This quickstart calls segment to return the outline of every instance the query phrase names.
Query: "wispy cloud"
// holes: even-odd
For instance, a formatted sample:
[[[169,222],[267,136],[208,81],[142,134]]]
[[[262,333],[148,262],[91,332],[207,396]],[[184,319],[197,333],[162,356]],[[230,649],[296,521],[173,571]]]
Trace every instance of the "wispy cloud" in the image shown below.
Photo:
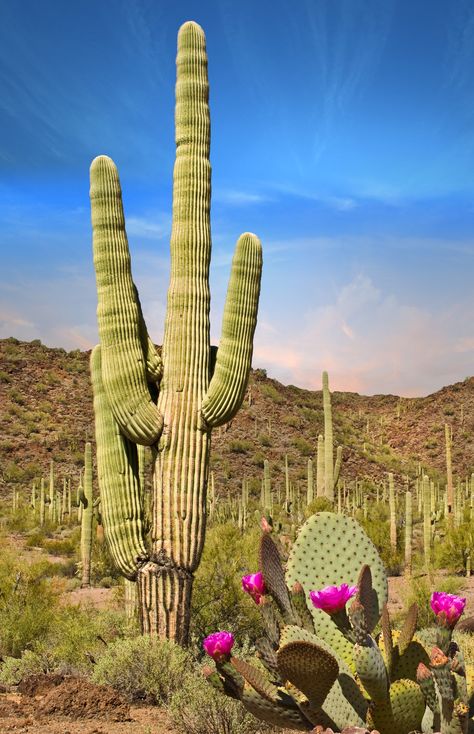
[[[160,240],[170,235],[171,229],[171,218],[169,213],[160,213],[138,216],[137,215],[127,216],[126,221],[126,228],[128,235],[134,236],[146,239],[151,239]]]
[[[474,307],[474,298],[454,306],[450,311],[439,314],[431,308],[421,308],[399,300],[392,294],[382,292],[367,275],[360,274],[340,289],[333,302],[308,311],[290,326],[286,322],[284,331],[275,324],[273,331],[258,328],[254,360],[256,366],[266,367],[271,375],[283,381],[319,390],[322,370],[328,370],[333,389],[350,390],[365,393],[396,393],[406,395],[420,395],[460,379],[460,372],[471,372],[474,353],[474,338],[471,333],[465,334],[466,326],[460,325],[459,316],[463,309]],[[459,355],[454,365],[452,356],[455,351]]]
[[[241,206],[259,204],[271,202],[272,198],[265,194],[242,191],[231,189],[220,189],[218,188],[213,190],[213,200],[218,203],[221,203],[233,206]]]

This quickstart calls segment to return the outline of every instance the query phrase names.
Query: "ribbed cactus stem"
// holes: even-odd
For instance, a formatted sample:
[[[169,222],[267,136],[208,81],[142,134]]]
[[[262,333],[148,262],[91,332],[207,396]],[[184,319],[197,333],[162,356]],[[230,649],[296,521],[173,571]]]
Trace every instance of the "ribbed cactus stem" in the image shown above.
[[[289,455],[285,454],[285,507],[287,508],[289,507],[290,497],[290,479],[289,475],[288,456]]]
[[[216,506],[215,487],[215,482],[214,473],[212,470],[210,473],[210,489],[209,512],[209,519],[214,518]]]
[[[33,509],[34,512],[36,508],[36,484],[34,481],[32,485],[31,496],[31,505]]]
[[[394,478],[393,473],[388,473],[389,489],[389,505],[390,527],[390,543],[392,550],[396,551],[397,545],[397,537],[396,514],[396,502],[395,493]]]
[[[55,497],[54,474],[54,464],[53,460],[50,460],[50,468],[49,491],[49,497],[50,501],[49,510],[50,519],[54,522],[55,518]]]
[[[334,469],[334,477],[333,479],[334,483],[334,487],[336,487],[339,480],[342,465],[343,453],[343,446],[338,446],[336,450],[336,459]]]
[[[261,244],[256,236],[246,232],[237,241],[224,310],[220,344],[215,361],[209,340],[209,272],[211,248],[210,219],[211,170],[209,161],[210,139],[206,43],[202,28],[192,21],[181,26],[178,36],[175,124],[176,132],[176,159],[174,169],[170,280],[161,360],[157,355],[146,331],[137,292],[133,285],[118,172],[110,158],[99,156],[91,165],[91,194],[94,252],[99,300],[98,316],[102,355],[101,379],[108,408],[121,435],[134,444],[154,445],[155,455],[153,477],[153,517],[148,557],[136,562],[142,631],[185,644],[188,638],[193,575],[199,563],[204,543],[211,429],[231,420],[244,400],[250,370],[258,304],[262,261]],[[114,442],[115,450],[133,464],[131,449]],[[122,542],[117,532],[117,552],[129,545],[127,531]],[[143,545],[142,528],[135,527],[135,534]],[[126,477],[129,490],[135,492],[131,476]],[[114,483],[120,492],[123,488],[115,475]],[[105,465],[112,470],[113,461]]]
[[[405,571],[409,574],[411,574],[412,566],[412,546],[413,524],[413,509],[412,494],[410,490],[407,490],[405,497]]]
[[[136,618],[138,607],[138,598],[137,583],[126,578],[124,580],[124,595],[125,615],[127,620],[131,621]]]
[[[63,491],[62,495],[61,514],[61,521],[63,521],[64,517],[67,512],[67,480],[65,477],[63,480]]]
[[[325,469],[324,473],[325,495],[332,503],[334,500],[334,477],[333,454],[333,429],[331,403],[331,397],[329,389],[328,374],[325,370],[322,377],[323,392],[324,428],[324,455]]]
[[[43,526],[45,522],[45,487],[44,478],[42,477],[40,481],[40,489],[39,504],[40,522],[40,526]]]
[[[324,435],[319,435],[317,445],[317,464],[316,477],[317,497],[323,497],[325,493],[324,491],[325,485],[325,474],[324,470],[325,462]]]
[[[446,455],[446,465],[447,487],[447,512],[448,516],[451,516],[454,510],[454,491],[452,469],[452,428],[447,424],[445,424],[445,433]]]
[[[313,501],[314,493],[313,465],[312,459],[309,458],[307,464],[307,506]]]
[[[81,526],[81,550],[82,572],[82,586],[86,587],[90,586],[91,580],[91,563],[92,541],[93,505],[92,472],[92,447],[90,441],[85,444],[84,464],[83,503]]]
[[[69,476],[67,486],[67,503],[68,521],[70,524],[72,517],[72,501],[71,480]]]
[[[429,477],[425,475],[422,481],[423,503],[423,541],[424,559],[426,571],[429,572],[431,563],[431,511],[432,513],[431,504],[431,490]]]
[[[474,473],[472,473],[470,479],[470,496],[470,517],[471,523],[474,519]]]

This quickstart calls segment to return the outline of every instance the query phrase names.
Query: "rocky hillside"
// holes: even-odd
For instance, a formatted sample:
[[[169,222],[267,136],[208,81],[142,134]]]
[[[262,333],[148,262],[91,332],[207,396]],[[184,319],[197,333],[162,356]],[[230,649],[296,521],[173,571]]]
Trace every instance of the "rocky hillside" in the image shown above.
[[[88,370],[88,353],[47,348],[38,341],[26,343],[11,338],[0,341],[0,496],[8,496],[14,486],[28,490],[33,480],[48,476],[50,460],[54,459],[55,473],[59,479],[71,476],[75,484],[82,464],[84,441],[94,439],[92,399]],[[431,475],[443,481],[445,456],[444,423],[451,424],[453,431],[453,464],[455,476],[462,478],[474,471],[474,378],[469,378],[424,398],[406,399],[391,395],[366,397],[353,393],[333,393],[334,441],[344,446],[344,461],[341,477],[349,482],[366,477],[370,481],[382,481],[387,471],[393,471],[401,483],[407,476],[414,477],[420,462]],[[306,480],[307,460],[315,455],[317,437],[323,430],[322,393],[279,384],[262,370],[252,372],[246,403],[231,425],[215,431],[213,437],[212,466],[219,495],[239,492],[242,476],[249,478],[254,491],[259,492],[264,458],[270,462],[274,486],[283,485],[284,455],[288,455],[292,481],[303,486]]]

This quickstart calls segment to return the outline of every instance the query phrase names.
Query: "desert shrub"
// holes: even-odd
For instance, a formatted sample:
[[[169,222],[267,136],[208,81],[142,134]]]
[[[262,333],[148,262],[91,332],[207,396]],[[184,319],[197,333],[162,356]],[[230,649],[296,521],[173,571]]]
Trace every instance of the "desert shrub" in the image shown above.
[[[368,519],[364,518],[361,510],[357,515],[357,520],[371,540],[374,544],[381,558],[389,576],[399,576],[404,566],[404,554],[400,548],[402,544],[402,539],[399,532],[397,538],[397,549],[392,548],[390,541],[390,526],[389,521],[383,519],[386,515],[386,508],[380,503],[372,507]]]
[[[123,613],[98,610],[92,607],[71,606],[61,606],[54,615],[54,619],[43,639],[37,642],[34,648],[36,652],[45,654],[45,650],[54,664],[54,669],[67,672],[78,673],[89,672],[92,667],[91,656],[96,659],[106,651],[110,645],[131,631],[136,632],[135,627],[131,628]]]
[[[278,390],[271,384],[262,384],[260,387],[260,391],[263,396],[270,398],[274,402],[278,404],[284,402],[284,398]]]
[[[10,554],[3,551],[0,566],[0,654],[18,657],[25,648],[31,648],[36,640],[43,638],[52,623],[58,602],[58,596],[50,582],[45,576],[45,565],[41,563],[28,565],[20,562]]]
[[[228,450],[233,453],[246,453],[252,449],[252,443],[247,440],[233,439],[235,440],[230,441],[228,445]]]
[[[474,665],[474,636],[472,633],[462,632],[454,630],[453,638],[455,642],[457,642],[462,652],[466,664],[470,665]]]
[[[45,539],[43,542],[43,548],[49,553],[53,555],[63,556],[72,556],[76,553],[77,547],[77,537],[61,538]]]
[[[116,585],[117,581],[112,578],[113,577],[107,576],[99,580],[99,586],[100,586],[104,588],[110,588]]]
[[[276,730],[260,721],[246,711],[241,703],[216,691],[198,670],[191,670],[186,673],[182,680],[179,688],[171,698],[168,710],[171,719],[178,729],[189,734],[257,734],[261,732],[272,732]]]
[[[93,584],[98,584],[101,579],[108,578],[112,579],[114,583],[120,578],[120,573],[114,563],[106,542],[99,542],[95,537],[92,547],[91,575]]]
[[[29,650],[25,650],[20,658],[6,656],[3,661],[0,667],[0,683],[9,686],[16,685],[22,680],[32,675],[53,672],[56,667],[55,661],[46,653]]]
[[[281,421],[283,424],[294,428],[298,428],[299,427],[301,423],[301,419],[297,416],[293,414],[290,414],[282,416]]]
[[[457,527],[447,525],[445,535],[441,542],[434,545],[434,563],[437,568],[446,568],[452,573],[460,573],[465,570],[467,557],[470,555],[474,559],[474,523],[468,522],[464,522]]]
[[[241,579],[243,575],[255,572],[258,568],[258,548],[261,533],[259,527],[242,535],[232,523],[213,526],[208,530],[202,558],[195,576],[192,601],[191,632],[193,640],[198,644],[208,634],[219,629],[228,629],[241,639],[247,637],[254,639],[261,629],[261,620],[255,604],[242,590]]]
[[[96,683],[111,685],[131,701],[145,700],[151,703],[167,703],[174,692],[180,688],[186,671],[192,664],[190,653],[171,641],[157,639],[146,636],[139,636],[118,640],[107,646],[94,667],[92,678]]]
[[[309,456],[315,453],[315,447],[311,444],[305,439],[302,437],[298,436],[293,439],[293,444],[303,456]]]
[[[312,515],[318,512],[330,512],[334,511],[334,507],[332,502],[325,497],[316,497],[310,504],[305,507],[304,512],[305,518],[308,518]]]

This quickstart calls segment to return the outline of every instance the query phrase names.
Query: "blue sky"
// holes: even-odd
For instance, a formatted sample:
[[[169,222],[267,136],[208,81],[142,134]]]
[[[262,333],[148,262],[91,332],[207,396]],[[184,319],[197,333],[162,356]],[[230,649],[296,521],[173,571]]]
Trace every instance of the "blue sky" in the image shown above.
[[[253,363],[283,382],[319,389],[322,369],[328,369],[332,388],[368,393],[427,394],[474,372],[474,267],[474,7],[469,0],[262,0],[255,2],[156,0],[0,0],[0,250],[0,334],[71,349],[91,347],[97,341],[95,281],[92,267],[88,168],[95,155],[106,153],[114,159],[120,171],[134,272],[150,333],[158,343],[162,338],[168,277],[172,171],[174,159],[174,100],[176,36],[180,23],[193,18],[206,31],[209,62],[213,182],[212,335],[218,343],[223,302],[234,243],[243,230],[258,233],[264,248],[264,275]]]

